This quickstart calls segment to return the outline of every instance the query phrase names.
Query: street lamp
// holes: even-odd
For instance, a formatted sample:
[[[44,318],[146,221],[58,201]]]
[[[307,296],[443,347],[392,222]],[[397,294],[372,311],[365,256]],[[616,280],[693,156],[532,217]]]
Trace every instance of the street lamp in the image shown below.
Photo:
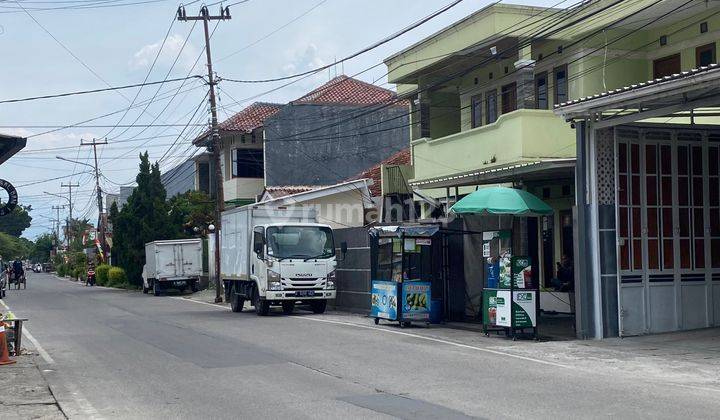
[[[69,203],[70,201],[71,200],[67,197],[57,194],[45,191],[43,191],[43,193],[49,195],[65,199],[66,201],[67,199]]]
[[[78,164],[90,167],[94,169],[95,169],[95,166],[87,163],[73,160],[62,157],[63,156],[56,155],[56,159],[62,160],[65,161],[76,164]]]

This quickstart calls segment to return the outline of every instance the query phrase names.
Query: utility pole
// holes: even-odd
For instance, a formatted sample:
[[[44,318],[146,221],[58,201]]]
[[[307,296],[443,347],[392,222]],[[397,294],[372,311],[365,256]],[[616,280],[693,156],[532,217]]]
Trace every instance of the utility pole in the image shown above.
[[[53,220],[56,221],[55,230],[55,241],[56,253],[57,255],[57,250],[59,243],[60,218],[59,213],[60,213],[60,209],[64,209],[66,207],[63,205],[59,206],[52,206],[52,210],[56,210],[56,218]]]
[[[94,168],[95,172],[98,210],[98,234],[100,237],[100,243],[104,261],[107,257],[107,248],[105,234],[105,229],[103,219],[103,209],[102,192],[99,180],[99,174],[96,145],[103,145],[107,144],[107,140],[100,141],[97,139],[93,138],[92,142],[84,142],[81,138],[81,146],[87,146],[91,145],[93,147],[94,157]]]
[[[80,186],[79,183],[74,184],[70,182],[66,184],[61,182],[61,188],[69,188],[69,216],[66,220],[66,238],[68,247],[70,246],[71,238],[70,236],[69,225],[73,218],[72,192],[72,189]]]
[[[223,176],[221,168],[221,142],[219,134],[216,103],[215,88],[216,82],[212,67],[210,43],[210,35],[208,25],[209,21],[214,20],[227,20],[231,19],[229,7],[220,7],[220,14],[215,16],[210,15],[206,6],[201,7],[199,16],[187,16],[184,7],[180,6],[177,12],[177,19],[180,21],[193,21],[202,20],[204,29],[205,41],[205,48],[208,72],[209,96],[211,116],[211,148],[215,164],[216,194],[216,211],[214,240],[215,256],[215,283],[216,293],[215,302],[220,303],[223,299],[222,294],[221,275],[220,270],[221,266],[220,239],[221,217],[224,206]]]

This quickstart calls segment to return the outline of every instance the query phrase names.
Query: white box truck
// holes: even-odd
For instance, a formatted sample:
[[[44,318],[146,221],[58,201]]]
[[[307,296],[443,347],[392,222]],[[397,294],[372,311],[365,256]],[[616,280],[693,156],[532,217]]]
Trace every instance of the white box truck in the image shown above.
[[[336,254],[333,232],[330,226],[318,223],[314,209],[301,207],[265,207],[256,204],[223,211],[221,233],[221,272],[226,298],[234,312],[240,312],[246,300],[250,300],[257,314],[263,316],[268,314],[271,305],[281,305],[284,313],[291,314],[296,304],[306,304],[316,313],[324,313],[327,301],[336,297]],[[344,255],[347,248],[343,242],[340,249]]]
[[[197,291],[198,283],[203,272],[202,265],[202,239],[196,239],[164,240],[147,243],[145,247],[146,264],[143,268],[143,293],[148,293],[151,289],[157,297],[164,289],[175,288],[184,292],[189,289],[193,292]]]

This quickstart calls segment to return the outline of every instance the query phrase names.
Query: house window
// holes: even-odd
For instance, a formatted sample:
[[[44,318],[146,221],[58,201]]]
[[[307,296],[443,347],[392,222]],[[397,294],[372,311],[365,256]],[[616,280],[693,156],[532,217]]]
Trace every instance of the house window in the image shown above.
[[[264,174],[263,154],[263,150],[259,149],[234,149],[231,154],[232,158],[232,176],[235,178],[263,178]]]
[[[514,82],[507,85],[502,86],[501,90],[502,108],[502,114],[509,113],[517,109],[517,86]]]
[[[205,162],[199,162],[198,165],[198,190],[208,194],[210,193],[210,174],[209,163]]]
[[[544,72],[537,75],[535,79],[535,87],[536,109],[548,109],[548,93],[547,78],[547,74],[548,73]]]
[[[653,78],[660,78],[674,74],[680,73],[681,69],[681,57],[679,53],[674,55],[658,59],[653,62]]]
[[[716,63],[716,47],[715,43],[704,45],[696,48],[696,67],[708,66],[708,65]]]
[[[471,125],[473,129],[482,125],[482,95],[476,95],[471,98]]]
[[[420,104],[420,134],[422,138],[430,138],[430,107],[429,103],[421,101]]]
[[[560,104],[568,101],[568,90],[567,69],[567,65],[565,65],[554,69],[554,104]]]
[[[497,119],[497,98],[496,91],[492,90],[487,92],[485,97],[486,113],[486,123],[489,124],[494,123]]]

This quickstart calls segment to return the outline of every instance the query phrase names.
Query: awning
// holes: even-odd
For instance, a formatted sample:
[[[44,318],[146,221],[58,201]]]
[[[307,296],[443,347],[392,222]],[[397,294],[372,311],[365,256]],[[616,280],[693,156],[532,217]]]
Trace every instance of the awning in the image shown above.
[[[413,180],[409,182],[410,186],[425,189],[454,187],[474,185],[491,184],[535,180],[547,180],[573,177],[576,159],[571,157],[564,159],[552,159],[521,162],[480,170],[469,171],[440,177],[421,180]]]
[[[679,112],[701,108],[716,107],[720,106],[720,65],[712,64],[708,66],[620,88],[588,97],[581,98],[563,103],[555,107],[555,113],[568,120],[591,119],[595,128],[614,126],[644,120],[650,118],[671,116]],[[696,116],[702,116],[701,112]]]
[[[430,237],[437,233],[440,229],[439,225],[435,224],[420,225],[414,224],[412,225],[376,226],[369,229],[369,234],[380,237]]]
[[[11,157],[21,150],[26,146],[26,138],[15,136],[6,135],[0,134],[0,165],[6,161]]]

